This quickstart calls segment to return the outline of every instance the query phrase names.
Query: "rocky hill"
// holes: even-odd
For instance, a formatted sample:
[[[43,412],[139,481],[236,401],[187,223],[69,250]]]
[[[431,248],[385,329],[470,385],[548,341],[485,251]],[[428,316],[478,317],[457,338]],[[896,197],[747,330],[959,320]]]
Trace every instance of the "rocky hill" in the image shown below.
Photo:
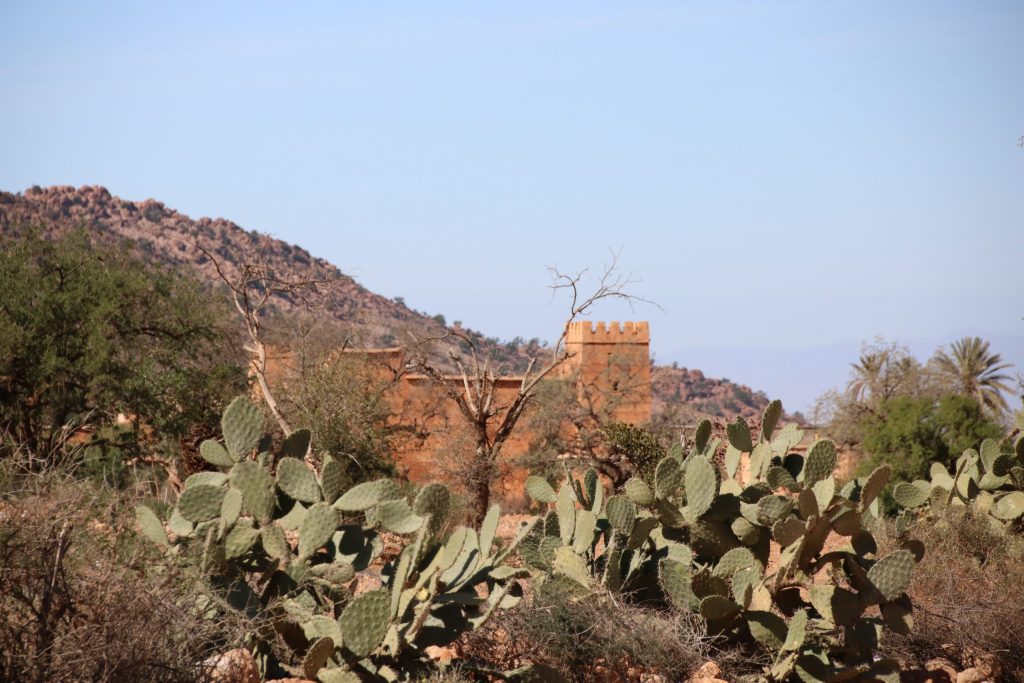
[[[673,366],[653,366],[652,371],[652,410],[655,415],[665,412],[674,406],[682,409],[683,416],[689,419],[706,417],[732,419],[737,416],[750,420],[760,418],[770,401],[769,397],[763,393],[727,380],[705,377],[701,370]]]
[[[97,243],[112,245],[132,244],[147,260],[169,266],[186,268],[213,287],[219,282],[216,268],[206,253],[212,254],[229,272],[258,253],[267,265],[278,273],[298,274],[334,282],[331,298],[323,303],[326,313],[352,336],[356,344],[370,348],[391,346],[408,341],[410,332],[421,338],[444,333],[443,321],[411,309],[399,300],[385,298],[366,289],[333,265],[299,247],[244,228],[228,220],[205,218],[193,219],[152,199],[131,202],[112,195],[107,189],[97,186],[59,186],[44,188],[34,187],[22,193],[0,192],[0,235],[9,236],[17,228],[36,227],[53,237],[77,228],[84,228]],[[655,413],[663,412],[669,406],[685,407],[684,413],[729,419],[737,415],[752,417],[759,415],[769,400],[762,394],[724,380],[707,378],[698,370],[658,366],[652,375]],[[529,357],[538,351],[537,341],[503,343],[471,330],[465,330],[513,371],[523,369]],[[297,310],[298,302],[285,297],[274,298],[274,309],[285,314]]]

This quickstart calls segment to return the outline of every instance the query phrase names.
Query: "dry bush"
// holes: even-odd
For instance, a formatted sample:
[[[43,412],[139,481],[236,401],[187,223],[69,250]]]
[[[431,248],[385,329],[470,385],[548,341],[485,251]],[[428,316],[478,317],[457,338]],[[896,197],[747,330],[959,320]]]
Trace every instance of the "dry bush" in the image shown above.
[[[925,556],[915,569],[910,595],[914,603],[914,628],[910,636],[891,635],[884,644],[887,654],[917,667],[934,658],[949,659],[962,670],[987,660],[991,662],[999,680],[1024,682],[1024,603],[1018,598],[1024,582],[1024,539],[993,530],[986,519],[954,511],[934,523],[918,523],[911,532],[911,536],[923,542],[927,550]]]
[[[659,674],[667,680],[685,680],[705,662],[713,658],[725,671],[733,661],[732,655],[717,651],[715,639],[707,635],[702,619],[695,615],[634,605],[605,593],[569,596],[541,590],[515,609],[499,612],[486,627],[468,634],[461,644],[460,656],[483,661],[496,668],[509,669],[531,663],[547,665],[560,671],[568,680],[582,682],[615,680],[636,681],[650,674]]]
[[[242,624],[221,619],[205,619],[196,607],[195,585],[187,573],[167,563],[151,546],[135,540],[132,505],[65,477],[52,474],[22,480],[19,492],[10,491],[11,478],[4,478],[5,489],[0,497],[0,680],[48,683],[79,681],[114,682],[125,681],[192,682],[205,678],[196,665],[211,654],[230,648],[241,634]]]

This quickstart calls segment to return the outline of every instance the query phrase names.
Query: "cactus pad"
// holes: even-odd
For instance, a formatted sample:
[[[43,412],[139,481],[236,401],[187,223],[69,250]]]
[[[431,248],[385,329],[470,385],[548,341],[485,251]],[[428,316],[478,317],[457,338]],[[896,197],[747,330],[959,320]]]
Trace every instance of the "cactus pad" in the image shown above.
[[[178,536],[187,537],[191,535],[194,529],[193,523],[182,517],[176,506],[171,512],[168,522],[168,526],[171,532]]]
[[[483,557],[488,557],[490,556],[494,540],[500,520],[500,506],[496,504],[491,506],[481,523],[479,533],[479,538],[480,550]]]
[[[686,470],[685,475],[685,488],[687,500],[687,508],[690,518],[694,520],[698,519],[710,509],[717,493],[717,479],[714,466],[702,457],[691,458]]]
[[[388,479],[381,479],[373,481],[361,483],[350,489],[334,502],[335,509],[346,512],[364,511],[377,505],[383,501],[396,499],[401,497],[401,491],[395,483]]]
[[[222,487],[206,485],[196,485],[183,490],[178,501],[178,509],[182,517],[194,523],[210,520],[220,515],[221,506],[226,490]]]
[[[303,461],[296,458],[286,457],[279,461],[277,469],[277,485],[286,494],[294,500],[309,503],[315,503],[320,501],[321,497],[319,485],[313,472],[305,465]]]
[[[790,620],[786,639],[781,649],[784,651],[799,651],[805,641],[806,635],[806,629],[808,622],[808,613],[804,610],[800,610],[792,615]]]
[[[728,440],[733,447],[742,452],[750,452],[754,449],[749,428],[745,421],[742,417],[737,416],[734,422],[728,423],[726,428]]]
[[[265,468],[252,461],[244,461],[235,465],[230,472],[229,477],[232,487],[236,488],[242,493],[242,512],[252,516],[261,522],[270,519],[273,512],[275,500],[274,483],[272,478]]]
[[[750,610],[743,613],[752,637],[764,646],[772,650],[781,650],[786,640],[788,632],[788,627],[785,621],[779,616],[772,612],[760,610]]]
[[[792,509],[793,505],[791,500],[782,496],[770,495],[760,499],[757,504],[757,517],[759,523],[765,526],[771,527],[777,522],[782,520],[787,517]]]
[[[323,668],[334,651],[335,645],[331,637],[322,637],[315,641],[306,653],[302,661],[301,667],[303,675],[308,679],[312,679],[316,677],[318,672]]]
[[[563,484],[558,493],[556,504],[556,510],[559,527],[560,537],[563,545],[569,545],[572,541],[575,523],[576,511],[571,490],[568,484]]]
[[[260,533],[252,527],[239,524],[232,528],[225,538],[225,559],[233,559],[241,556],[248,552],[254,545]]]
[[[761,537],[761,532],[760,527],[756,526],[743,517],[737,517],[731,521],[730,527],[733,533],[744,545],[751,546],[757,544]]]
[[[836,484],[834,477],[830,475],[814,483],[811,489],[814,493],[818,508],[819,513],[823,512],[832,502],[835,496]]]
[[[924,488],[913,483],[901,482],[896,485],[893,491],[893,497],[900,506],[906,508],[916,508],[924,505],[929,501],[930,495],[930,490],[925,490]]]
[[[589,587],[590,583],[590,576],[585,560],[574,552],[572,548],[564,546],[555,550],[553,562],[553,568],[555,573],[560,574],[576,582],[585,587]]]
[[[304,559],[312,557],[314,553],[331,539],[338,525],[339,519],[337,511],[325,503],[316,503],[308,508],[299,530],[299,540],[298,544],[299,556]]]
[[[712,424],[710,420],[704,419],[697,426],[695,434],[695,447],[698,452],[703,452],[707,447],[712,431]]]
[[[740,544],[736,537],[732,534],[730,527],[723,522],[708,520],[703,520],[693,524],[689,527],[690,535],[690,544],[695,553],[701,556],[715,558],[720,557],[730,550],[739,546]]]
[[[212,440],[204,440],[200,445],[199,451],[202,458],[207,462],[218,467],[230,467],[235,463],[224,446],[217,442]]]
[[[291,548],[287,540],[283,529],[274,523],[260,528],[261,543],[266,554],[272,558],[281,560],[286,562],[291,559]]]
[[[237,397],[224,411],[221,423],[226,449],[232,459],[237,462],[257,447],[262,435],[262,417],[258,408],[247,397]]]
[[[860,505],[862,510],[866,510],[881,493],[888,482],[891,475],[891,470],[888,465],[882,465],[871,472],[864,484],[860,496]]]
[[[334,503],[341,494],[346,480],[346,475],[344,466],[330,455],[325,455],[320,476],[320,484],[324,500],[328,503]]]
[[[827,439],[816,441],[810,448],[803,468],[804,482],[805,486],[812,486],[817,482],[831,476],[835,468],[837,457],[836,447],[832,441]]]
[[[381,525],[389,531],[399,534],[411,534],[418,530],[424,522],[424,518],[416,514],[404,498],[381,502],[377,508],[378,519]]]
[[[679,486],[682,480],[682,471],[679,462],[675,459],[671,457],[664,457],[657,465],[655,471],[655,495],[659,498],[669,498]]]
[[[795,492],[800,490],[800,487],[789,471],[782,467],[777,465],[769,468],[766,477],[769,486],[774,490],[784,488]]]
[[[433,537],[438,535],[448,521],[451,496],[449,489],[444,485],[433,483],[422,488],[416,497],[413,508],[416,514],[429,518],[429,524],[428,533]]]
[[[790,515],[781,520],[777,521],[772,527],[772,535],[781,547],[787,547],[802,538],[806,530],[804,524],[797,518]]]
[[[699,602],[691,587],[691,575],[687,567],[683,563],[669,559],[663,559],[659,565],[659,576],[660,584],[664,593],[677,608],[684,610],[694,610],[699,608]]]
[[[630,533],[636,517],[636,509],[634,504],[624,496],[616,495],[609,498],[606,504],[606,515],[609,522],[615,529],[625,534]]]
[[[742,458],[742,453],[736,449],[731,444],[727,446],[724,456],[724,464],[727,475],[730,479],[735,477]]]
[[[1005,521],[1010,521],[1018,519],[1024,516],[1024,492],[1018,491],[1014,491],[1003,496],[991,507],[990,514],[996,518]]]
[[[597,517],[592,511],[584,509],[576,510],[576,517],[575,521],[572,547],[575,552],[581,554],[587,552],[594,541],[595,531],[597,523]]]
[[[527,478],[525,485],[526,493],[533,499],[539,502],[546,503],[555,503],[557,500],[557,495],[555,491],[548,482],[547,480],[542,477],[534,475]]]
[[[220,516],[222,527],[225,529],[229,529],[238,521],[242,507],[242,495],[236,488],[228,488],[225,494],[221,505]]]
[[[699,610],[701,615],[710,622],[722,622],[727,621],[741,612],[742,608],[730,599],[720,595],[709,595],[701,600]]]
[[[626,482],[624,486],[624,493],[629,500],[638,505],[645,506],[651,505],[654,501],[654,496],[647,484],[642,480],[634,476]]]
[[[343,635],[343,646],[360,658],[368,657],[381,643],[388,629],[390,609],[390,595],[387,590],[379,589],[362,594],[350,602],[343,612],[339,620]]]
[[[754,567],[759,567],[760,563],[756,559],[749,549],[745,548],[735,548],[723,554],[713,569],[713,575],[723,578],[727,578],[731,577],[738,571]]]
[[[149,507],[142,505],[136,506],[136,519],[139,530],[149,539],[153,542],[159,545],[164,546],[168,545],[168,539],[162,523],[155,513]]]
[[[867,579],[878,591],[886,602],[895,599],[909,588],[915,560],[914,556],[909,550],[897,550],[884,557],[874,564],[867,574]]]
[[[185,480],[183,488],[189,488],[193,486],[199,485],[222,486],[228,479],[227,475],[221,472],[203,471],[191,475]]]
[[[776,399],[770,402],[763,414],[761,426],[761,439],[766,442],[770,440],[773,432],[782,414],[782,402]]]
[[[594,504],[598,498],[598,489],[600,485],[599,478],[597,471],[592,468],[588,468],[584,474],[584,481],[583,488],[586,498],[587,506],[593,508]]]

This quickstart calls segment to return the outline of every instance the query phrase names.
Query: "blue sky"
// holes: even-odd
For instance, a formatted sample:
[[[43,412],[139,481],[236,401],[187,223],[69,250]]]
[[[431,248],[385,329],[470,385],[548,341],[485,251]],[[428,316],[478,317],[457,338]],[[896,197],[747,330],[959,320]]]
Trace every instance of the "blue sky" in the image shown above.
[[[875,337],[939,340],[964,329],[998,336],[1014,348],[996,349],[1024,360],[1024,148],[1024,4],[1015,2],[793,3],[95,3],[32,2],[0,5],[0,188],[15,192],[36,184],[101,184],[125,199],[154,198],[193,216],[222,216],[303,246],[353,274],[370,289],[504,338],[554,336],[564,309],[546,293],[547,266],[600,268],[610,247],[641,282],[634,289],[664,308],[600,309],[596,318],[650,318],[658,360],[692,366],[703,356],[712,372],[774,392],[742,358],[746,348],[781,352],[850,344]],[[803,391],[783,390],[799,404],[834,381],[808,369]],[[735,349],[736,363],[709,356],[700,349]],[[836,360],[838,378],[845,376],[845,356]]]

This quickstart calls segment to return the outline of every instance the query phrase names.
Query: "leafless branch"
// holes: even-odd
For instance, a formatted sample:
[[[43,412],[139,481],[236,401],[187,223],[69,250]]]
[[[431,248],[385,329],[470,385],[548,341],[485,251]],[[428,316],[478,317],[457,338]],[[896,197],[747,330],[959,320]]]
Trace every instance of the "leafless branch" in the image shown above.
[[[229,272],[222,262],[200,244],[195,245],[213,264],[220,279],[230,290],[233,304],[244,322],[250,342],[243,347],[251,356],[250,365],[268,407],[286,436],[293,431],[274,396],[267,380],[267,349],[264,334],[263,314],[274,296],[282,296],[298,300],[308,307],[314,295],[324,296],[333,284],[333,279],[312,277],[307,274],[280,273],[267,263],[267,252],[271,243],[267,237],[253,257],[234,264],[234,272]]]
[[[571,357],[565,344],[572,323],[585,316],[599,303],[609,300],[625,301],[632,307],[638,303],[653,303],[627,290],[638,282],[629,275],[621,273],[618,266],[619,253],[610,249],[610,260],[605,265],[593,290],[586,290],[587,269],[570,275],[552,267],[552,297],[566,291],[569,296],[568,312],[557,341],[543,360],[535,356],[530,359],[515,395],[505,404],[498,402],[497,383],[506,376],[504,367],[492,365],[490,354],[481,352],[473,338],[457,328],[449,328],[444,335],[414,340],[411,352],[413,365],[427,376],[457,407],[473,434],[475,441],[474,455],[467,472],[473,500],[474,513],[478,521],[487,513],[490,497],[490,486],[497,469],[497,459],[504,444],[511,436],[524,412],[533,399],[538,385],[551,375]],[[465,361],[450,347],[449,356],[457,371],[456,375],[446,375],[425,351],[428,344],[438,341],[459,344],[467,350],[468,357]]]

